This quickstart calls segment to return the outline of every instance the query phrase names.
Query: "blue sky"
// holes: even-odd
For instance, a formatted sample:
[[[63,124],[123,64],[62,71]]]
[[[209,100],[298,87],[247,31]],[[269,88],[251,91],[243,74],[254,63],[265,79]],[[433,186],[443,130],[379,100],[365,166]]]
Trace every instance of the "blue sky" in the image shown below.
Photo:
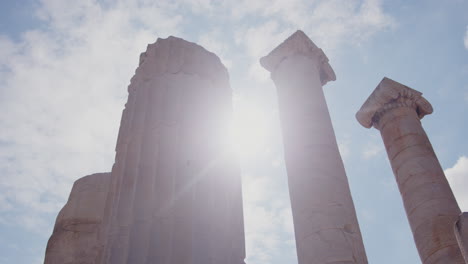
[[[355,203],[369,262],[383,264],[409,264],[420,263],[393,175],[378,130],[362,128],[353,116],[384,75],[422,92],[434,108],[434,113],[424,118],[422,122],[451,184],[462,210],[468,211],[468,152],[466,116],[468,103],[468,0],[435,1],[369,0],[288,0],[227,1],[195,0],[172,1],[88,0],[79,1],[45,0],[4,1],[0,6],[0,264],[42,263],[46,244],[58,212],[65,202],[74,180],[86,175],[111,170],[120,117],[127,95],[126,88],[138,62],[139,54],[158,38],[173,35],[198,43],[217,54],[229,69],[240,133],[251,137],[241,136],[242,169],[248,264],[296,264],[292,223],[281,143],[275,88],[266,71],[257,61],[296,30],[301,28],[327,54],[337,75],[337,81],[328,83],[324,89]]]

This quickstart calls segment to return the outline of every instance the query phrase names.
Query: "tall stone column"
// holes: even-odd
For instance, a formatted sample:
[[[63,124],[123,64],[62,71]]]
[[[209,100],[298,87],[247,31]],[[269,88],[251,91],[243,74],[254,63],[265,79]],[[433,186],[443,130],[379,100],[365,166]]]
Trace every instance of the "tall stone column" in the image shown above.
[[[140,64],[129,86],[129,98],[123,113],[116,149],[116,160],[112,171],[110,192],[107,198],[105,223],[108,228],[101,233],[105,249],[100,263],[119,264],[243,264],[245,256],[240,170],[237,158],[229,150],[228,126],[232,110],[231,92],[227,70],[216,55],[193,43],[174,37],[168,37],[150,45],[140,58]]]
[[[431,104],[419,92],[385,77],[357,113],[357,120],[366,128],[374,127],[380,131],[400,191],[416,245],[423,264],[432,264],[465,263],[461,255],[453,229],[454,224],[460,214],[460,210],[442,169],[419,119],[433,112]]]
[[[352,263],[368,263],[347,179],[335,136],[322,88],[328,81],[335,80],[335,75],[325,54],[301,31],[297,31],[269,54],[261,59],[262,66],[271,72],[271,76],[277,88],[285,156],[299,264]]]

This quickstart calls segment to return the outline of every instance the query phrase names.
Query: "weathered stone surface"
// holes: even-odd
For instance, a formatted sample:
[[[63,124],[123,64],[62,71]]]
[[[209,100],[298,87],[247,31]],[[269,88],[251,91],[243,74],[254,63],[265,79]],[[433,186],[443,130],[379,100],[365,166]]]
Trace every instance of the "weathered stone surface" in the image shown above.
[[[378,125],[380,117],[388,110],[404,106],[414,108],[416,111],[419,118],[422,119],[424,116],[432,113],[433,109],[431,105],[422,95],[422,93],[390,79],[385,76],[357,113],[356,117],[362,126],[369,128],[373,126]]]
[[[456,237],[457,240],[462,254],[464,258],[466,263],[468,263],[468,212],[465,212],[461,214],[459,218],[455,224],[454,229]]]
[[[110,181],[110,173],[98,173],[78,179],[74,184],[67,202],[57,217],[53,233],[49,240],[46,251],[45,264],[91,264],[98,263],[97,259],[102,247],[99,243],[99,233],[102,227],[102,222],[104,215],[104,209]]]
[[[400,191],[416,245],[423,264],[429,264],[464,263],[453,231],[453,226],[458,217],[460,210],[442,169],[434,152],[420,121],[423,116],[432,113],[432,107],[428,101],[422,97],[421,93],[388,78],[384,78],[367,100],[356,115],[359,122],[365,127],[369,128],[373,126],[380,131]]]
[[[328,58],[325,54],[322,49],[318,48],[302,31],[299,30],[296,32],[280,45],[268,54],[268,56],[261,58],[260,63],[264,68],[273,73],[281,62],[289,57],[298,56],[296,55],[307,57],[313,60],[317,60],[317,63],[321,84],[324,85],[329,81],[336,81],[336,75],[328,62]]]
[[[140,57],[140,64],[129,86],[129,98],[123,113],[116,150],[116,159],[112,172],[112,180],[106,208],[106,229],[102,233],[105,250],[100,263],[117,264],[121,263],[196,264],[243,264],[245,256],[240,172],[237,158],[229,151],[228,126],[232,110],[231,92],[227,71],[216,55],[193,43],[174,37],[168,37],[150,45]]]
[[[335,79],[335,75],[324,53],[301,31],[297,31],[267,56],[261,59],[261,64],[270,72],[277,89],[286,163],[292,208],[299,264],[352,263],[367,264],[367,259],[346,175],[339,151],[322,88],[325,83]]]

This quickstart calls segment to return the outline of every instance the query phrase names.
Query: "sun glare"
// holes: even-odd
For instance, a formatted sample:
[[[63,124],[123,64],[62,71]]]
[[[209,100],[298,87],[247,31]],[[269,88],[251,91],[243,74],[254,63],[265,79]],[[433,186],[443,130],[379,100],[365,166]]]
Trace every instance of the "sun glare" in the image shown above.
[[[233,149],[239,153],[242,158],[251,158],[262,153],[267,147],[267,139],[269,135],[268,122],[269,119],[267,114],[258,106],[241,101],[240,101],[235,104],[234,111],[233,120],[231,128],[231,132],[232,138],[231,142]]]

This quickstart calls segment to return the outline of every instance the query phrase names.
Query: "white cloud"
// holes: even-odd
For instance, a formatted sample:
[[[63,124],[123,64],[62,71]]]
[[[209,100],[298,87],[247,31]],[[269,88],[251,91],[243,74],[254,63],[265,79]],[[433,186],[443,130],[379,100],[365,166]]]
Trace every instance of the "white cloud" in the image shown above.
[[[274,20],[270,20],[256,27],[246,27],[241,29],[237,31],[235,36],[237,44],[245,47],[247,54],[252,57],[259,58],[266,55],[270,51],[282,41],[290,34],[289,30],[281,29],[280,24]]]
[[[468,157],[462,155],[457,161],[454,166],[445,170],[445,173],[460,207],[462,211],[468,211],[468,193],[465,191],[468,187]]]
[[[247,204],[244,206],[244,210],[246,225],[245,223],[246,242],[247,262],[255,264],[266,263],[271,262],[276,252],[278,252],[280,242],[280,238],[277,231],[276,233],[274,228],[278,227],[277,221],[277,215],[272,210],[268,210],[266,207],[260,206],[255,206],[251,204]]]
[[[382,153],[383,153],[384,149],[383,147],[383,143],[379,144],[380,143],[368,143],[364,148],[362,155],[364,159],[370,159],[375,157]]]
[[[377,218],[375,214],[371,210],[365,209],[364,209],[360,211],[360,218],[365,222],[368,224],[375,222],[376,218]]]
[[[242,0],[233,9],[234,16],[242,17],[247,16],[254,12],[262,15],[265,19],[258,23],[238,28],[235,34],[237,44],[244,47],[251,60],[251,65],[248,73],[257,81],[264,82],[269,79],[268,73],[259,64],[259,59],[267,54],[287,37],[298,29],[302,29],[319,47],[323,48],[328,56],[335,49],[344,43],[358,45],[365,41],[377,32],[391,28],[395,25],[393,18],[383,12],[381,0],[366,0],[361,3],[357,1],[323,0],[311,3],[297,0],[291,1],[255,1],[256,5],[247,0],[248,4],[244,5]]]
[[[336,0],[318,1],[311,3],[304,1],[281,1],[277,0],[263,4],[260,8],[269,19],[265,22],[256,26],[250,26],[249,29],[253,36],[273,47],[281,43],[276,39],[272,39],[271,34],[273,33],[276,38],[283,40],[285,36],[292,34],[297,29],[302,29],[310,36],[313,41],[320,45],[325,45],[321,48],[331,49],[335,48],[344,42],[358,44],[367,39],[379,31],[391,28],[395,25],[395,21],[383,11],[381,0],[347,1]],[[265,48],[254,42],[253,47]],[[252,39],[245,39],[249,45]],[[257,51],[252,55],[259,55]],[[264,50],[261,56],[266,55]]]
[[[350,151],[349,143],[347,142],[341,142],[343,143],[338,143],[338,145],[339,151],[343,160],[347,159],[349,157]]]
[[[269,175],[261,176],[244,173],[243,178],[244,213],[245,221],[246,243],[247,258],[246,262],[250,264],[255,264],[270,263],[281,254],[280,248],[286,246],[291,247],[283,240],[284,236],[289,238],[293,235],[292,226],[292,216],[288,196],[281,188],[276,180]]]
[[[256,27],[248,27],[240,29],[236,32],[235,39],[236,43],[245,49],[246,53],[250,56],[250,62],[249,73],[251,77],[260,82],[265,82],[269,80],[269,74],[266,70],[262,68],[259,62],[260,58],[268,54],[274,47],[278,45],[292,33],[292,28],[281,28],[280,24],[276,21],[270,20]]]
[[[280,19],[281,22],[293,24],[297,26],[302,26],[308,18],[308,10],[310,9],[310,5],[308,1],[296,0],[259,0],[257,1],[242,0],[238,1],[226,1],[226,7],[230,10],[233,17],[239,19],[245,19],[245,17],[250,16]]]
[[[230,47],[223,34],[220,28],[216,28],[212,30],[201,34],[198,39],[197,43],[202,46],[209,51],[215,53],[221,60],[225,67],[229,69],[233,66],[233,62],[231,56],[232,52],[230,52]]]
[[[350,157],[351,151],[351,141],[348,135],[347,135],[340,137],[339,135],[337,138],[337,142],[340,154],[343,160],[344,161],[348,161],[346,160]]]
[[[2,195],[2,208],[21,219],[25,219],[25,227],[32,226],[31,221],[42,222],[44,213],[56,213],[67,197],[73,180],[90,173],[110,170],[114,154],[114,147],[121,113],[126,97],[126,86],[137,65],[139,53],[144,50],[147,43],[154,42],[158,32],[178,32],[178,16],[169,14],[155,6],[141,6],[139,11],[130,16],[128,10],[137,6],[123,6],[123,1],[111,6],[103,7],[96,1],[83,1],[73,2],[42,0],[38,15],[46,24],[46,28],[24,32],[17,43],[5,36],[0,36],[0,103],[2,107],[0,114],[0,145],[2,149],[0,153],[0,191]],[[151,25],[152,30],[134,26],[136,19],[144,25]],[[47,227],[40,232],[48,232]],[[7,204],[14,204],[13,209]]]
[[[467,50],[468,50],[468,27],[467,25],[465,34],[464,39],[464,45]]]
[[[280,156],[276,156],[273,160],[272,158],[271,164],[273,168],[277,168],[284,167],[284,159]]]
[[[313,41],[327,50],[332,50],[342,44],[347,43],[358,45],[379,31],[391,28],[395,23],[393,19],[383,12],[380,0],[366,0],[361,3],[354,1],[349,1],[331,0],[329,1],[320,1],[312,12],[308,25],[306,29]]]
[[[283,224],[283,230],[292,236],[293,234],[294,236],[294,227],[292,215],[292,210],[290,206],[287,206],[282,209],[280,213],[281,221],[282,226]],[[295,240],[293,240],[294,242],[295,244]]]

